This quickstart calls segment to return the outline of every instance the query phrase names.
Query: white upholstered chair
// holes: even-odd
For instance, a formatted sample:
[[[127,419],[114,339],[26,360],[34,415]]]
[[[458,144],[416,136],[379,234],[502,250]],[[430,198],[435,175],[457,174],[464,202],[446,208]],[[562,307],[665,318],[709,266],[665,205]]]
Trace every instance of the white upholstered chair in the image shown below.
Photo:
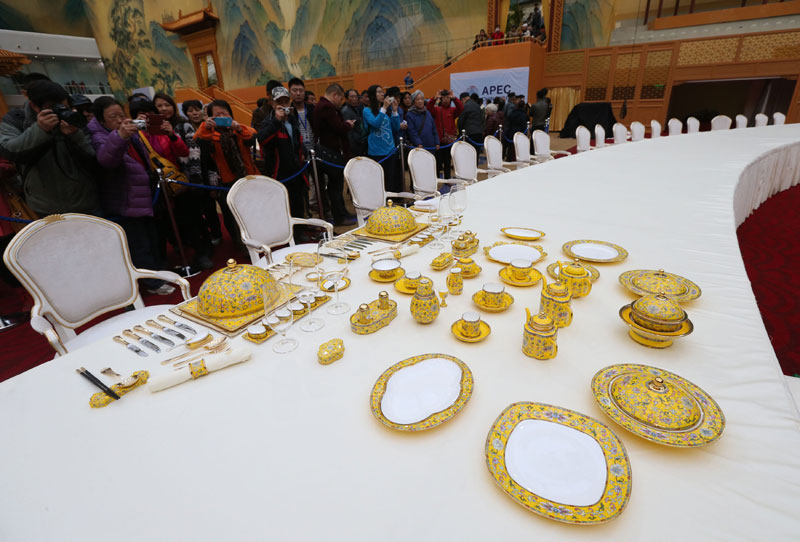
[[[661,137],[662,127],[661,123],[656,120],[650,120],[651,132],[651,138],[657,138]]]
[[[316,249],[316,244],[308,243],[296,247],[293,236],[293,226],[303,224],[324,228],[331,238],[333,234],[332,224],[319,219],[293,218],[290,214],[288,191],[282,183],[265,176],[247,176],[236,181],[227,194],[227,203],[240,229],[242,240],[248,250],[252,264],[264,265],[280,259],[291,251]],[[288,244],[289,246],[273,252],[272,247]]]
[[[457,179],[441,179],[436,177],[436,158],[432,153],[424,149],[418,148],[413,148],[408,155],[408,164],[414,192],[417,196],[440,195],[438,188],[440,184],[454,184],[464,182],[463,180]]]
[[[512,170],[506,166],[522,167],[530,165],[530,163],[520,161],[508,162],[503,160],[503,151],[502,144],[499,139],[491,135],[484,137],[484,150],[486,154],[487,162],[486,169],[490,172],[507,172]]]
[[[683,127],[682,123],[678,118],[673,118],[668,121],[668,132],[669,136],[679,135],[682,133]]]
[[[716,115],[711,121],[711,131],[724,130],[729,130],[732,124],[732,119],[725,115]]]
[[[530,155],[530,140],[523,132],[516,132],[513,137],[513,145],[514,143],[516,161],[523,164],[528,164],[530,165],[539,163],[540,161]]]
[[[477,152],[472,145],[464,141],[455,141],[450,149],[455,178],[469,182],[477,182],[477,177],[478,173],[485,173],[489,177],[496,176],[504,171],[497,170],[481,169],[477,167]]]
[[[767,125],[769,120],[767,115],[762,113],[758,113],[755,117],[755,127],[762,127]]]
[[[631,142],[637,141],[642,141],[645,137],[645,127],[642,123],[637,121],[633,121],[630,126],[631,138]]]
[[[687,129],[687,133],[698,133],[700,126],[699,120],[693,117],[688,117],[686,123]]]
[[[785,124],[785,120],[786,118],[784,114],[779,112],[777,112],[773,114],[773,125],[781,125]]]
[[[541,130],[536,130],[533,132],[534,152],[535,158],[541,161],[549,160],[557,156],[569,156],[572,154],[567,151],[554,151],[550,149],[550,138],[549,134]]]
[[[617,145],[627,143],[627,129],[624,124],[618,122],[614,124],[613,128],[612,128],[614,140],[614,144]]]
[[[746,128],[748,124],[748,118],[742,114],[737,114],[735,120],[735,128],[738,129],[742,128]]]
[[[136,269],[132,263],[125,233],[118,224],[96,217],[74,213],[60,215],[52,215],[28,224],[11,240],[4,253],[4,260],[8,268],[33,298],[34,304],[31,310],[31,326],[46,338],[58,355],[64,355],[96,340],[118,334],[124,329],[144,322],[169,309],[172,305],[160,305],[145,307],[139,293],[137,279],[158,279],[177,284],[185,300],[191,297],[189,283],[173,272]],[[110,311],[131,306],[138,310],[128,311],[104,321],[77,335],[75,329]]]
[[[593,149],[590,143],[591,139],[591,133],[585,126],[579,125],[576,130],[577,150],[578,153],[588,151]]]
[[[595,148],[600,148],[605,147],[605,130],[603,126],[599,124],[596,124],[594,129],[595,133]]]
[[[367,157],[359,156],[349,160],[344,169],[344,176],[351,194],[356,213],[359,226],[364,225],[366,218],[375,210],[384,206],[388,197],[399,197],[413,199],[420,199],[420,197],[408,192],[389,192],[385,190],[383,167],[379,163]]]

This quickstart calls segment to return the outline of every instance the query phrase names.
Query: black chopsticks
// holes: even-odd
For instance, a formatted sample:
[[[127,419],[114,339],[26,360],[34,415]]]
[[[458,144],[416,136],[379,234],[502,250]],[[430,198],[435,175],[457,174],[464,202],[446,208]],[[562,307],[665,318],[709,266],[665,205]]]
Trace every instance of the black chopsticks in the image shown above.
[[[109,396],[116,400],[120,400],[120,396],[102,382],[91,373],[83,367],[79,367],[76,371],[104,392]]]

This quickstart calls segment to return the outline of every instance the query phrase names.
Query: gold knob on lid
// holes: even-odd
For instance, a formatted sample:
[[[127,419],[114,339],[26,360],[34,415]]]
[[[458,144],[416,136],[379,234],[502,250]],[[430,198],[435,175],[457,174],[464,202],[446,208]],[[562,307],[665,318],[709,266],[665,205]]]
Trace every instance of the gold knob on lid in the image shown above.
[[[652,381],[648,382],[647,387],[651,390],[660,393],[666,391],[667,388],[662,377],[655,377]]]

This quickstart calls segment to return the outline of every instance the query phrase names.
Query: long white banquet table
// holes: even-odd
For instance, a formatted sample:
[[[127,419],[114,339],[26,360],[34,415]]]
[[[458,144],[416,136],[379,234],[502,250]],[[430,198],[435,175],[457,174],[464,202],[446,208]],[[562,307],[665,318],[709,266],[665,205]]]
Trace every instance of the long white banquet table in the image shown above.
[[[800,124],[666,137],[606,148],[512,172],[469,187],[464,226],[477,232],[482,247],[503,239],[501,226],[535,227],[547,232],[541,243],[549,255],[536,268],[565,258],[560,245],[575,238],[612,241],[630,252],[624,263],[596,264],[601,274],[588,297],[573,301],[574,323],[558,333],[558,357],[547,362],[528,358],[521,351],[525,307],[537,310],[541,288],[508,288],[516,302],[503,314],[481,313],[493,330],[487,341],[469,345],[453,338],[449,326],[472,305],[471,296],[485,282],[497,282],[500,265],[476,254],[483,273],[466,282],[463,296],[450,296],[435,323],[416,325],[409,312],[410,297],[368,279],[368,255],[351,264],[352,285],[341,295],[354,309],[386,288],[399,305],[399,316],[386,328],[365,337],[350,332],[348,315],[333,316],[320,309],[326,327],[310,334],[295,327],[288,333],[302,342],[290,355],[273,354],[270,341],[253,347],[253,359],[157,394],[139,388],[104,409],[90,409],[88,399],[96,390],[74,372],[81,365],[98,374],[104,366],[126,374],[139,369],[160,371],[159,357],[139,358],[107,338],[0,384],[0,540],[12,542],[110,538],[126,540],[797,540],[800,532],[800,419],[764,328],[739,252],[735,228],[755,206],[800,179]],[[605,422],[622,440],[631,461],[633,486],[628,507],[612,522],[591,526],[567,525],[532,514],[503,493],[488,471],[483,449],[490,426],[505,407],[517,401],[536,401],[568,408]],[[618,426],[599,409],[590,390],[591,377],[604,366],[639,362],[672,371],[699,385],[718,402],[728,421],[722,438],[706,447],[682,450],[648,442]],[[474,375],[474,395],[459,414],[434,430],[406,434],[382,426],[370,411],[370,392],[380,373],[399,360],[433,351],[463,359]],[[617,311],[635,298],[617,282],[623,270],[662,268],[687,277],[703,288],[701,298],[684,304],[695,331],[663,351],[634,344]],[[432,271],[428,263],[439,252],[426,248],[402,260],[405,270],[420,270],[444,290],[445,272]],[[335,336],[345,339],[345,358],[326,367],[316,361],[317,346]]]

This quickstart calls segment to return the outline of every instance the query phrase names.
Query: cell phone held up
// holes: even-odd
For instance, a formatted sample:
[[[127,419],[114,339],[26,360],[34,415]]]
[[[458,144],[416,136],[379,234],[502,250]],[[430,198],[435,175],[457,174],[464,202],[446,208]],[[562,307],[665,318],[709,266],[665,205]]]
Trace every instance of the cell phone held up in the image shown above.
[[[148,133],[156,135],[165,135],[166,133],[161,127],[165,119],[166,120],[164,116],[160,114],[148,113],[146,116],[146,128]]]
[[[233,119],[230,117],[215,117],[213,118],[216,128],[231,128]]]

